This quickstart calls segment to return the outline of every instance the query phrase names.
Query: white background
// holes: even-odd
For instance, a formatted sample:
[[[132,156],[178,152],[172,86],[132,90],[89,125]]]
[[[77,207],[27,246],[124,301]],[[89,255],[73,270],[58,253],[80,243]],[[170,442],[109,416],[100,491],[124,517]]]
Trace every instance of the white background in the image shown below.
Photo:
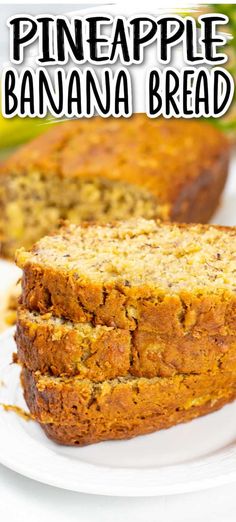
[[[0,466],[0,520],[6,522],[120,522],[236,522],[236,484],[198,493],[155,498],[118,498],[86,495],[64,491],[37,483],[16,474]]]

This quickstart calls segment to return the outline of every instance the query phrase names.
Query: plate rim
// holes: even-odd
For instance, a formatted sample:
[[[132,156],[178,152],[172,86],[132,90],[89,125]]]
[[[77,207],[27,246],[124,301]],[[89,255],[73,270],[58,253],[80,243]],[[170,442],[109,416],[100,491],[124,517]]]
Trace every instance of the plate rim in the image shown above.
[[[222,450],[218,450],[212,454],[194,459],[193,461],[164,466],[160,468],[118,468],[99,465],[77,460],[73,464],[67,456],[58,454],[42,443],[28,435],[28,442],[42,450],[55,464],[57,460],[57,467],[63,469],[63,464],[68,463],[61,474],[46,468],[45,463],[40,462],[40,466],[32,467],[32,461],[29,457],[27,462],[22,463],[17,452],[17,446],[9,453],[0,452],[0,462],[6,467],[30,479],[55,487],[76,492],[108,496],[127,497],[152,497],[185,493],[203,490],[231,483],[236,481],[236,443],[231,443]],[[4,436],[10,448],[11,438],[13,441],[12,430],[8,430],[9,425],[13,427],[23,422],[19,417],[13,416],[0,408],[0,443],[4,445]],[[11,352],[10,348],[15,328],[11,327],[0,335],[0,343],[6,344],[3,348],[4,352],[0,351],[0,378],[4,368],[11,373],[12,367],[8,366],[7,359]],[[216,462],[224,457],[222,461],[226,462],[226,467],[217,475],[211,473],[207,475],[207,464]],[[174,479],[171,483],[160,484],[160,477],[164,477],[172,474]],[[77,476],[85,472],[82,481],[73,481],[77,470]],[[27,433],[20,427],[20,435],[27,443]],[[179,480],[178,471],[180,476],[188,469],[186,480]],[[64,477],[69,466],[72,470],[70,476]],[[197,473],[202,464],[205,475],[201,472]],[[17,391],[18,385],[15,380],[14,385]],[[141,476],[142,480],[137,487],[137,483]],[[11,382],[16,378],[12,373]],[[189,480],[189,471],[193,472]],[[195,476],[193,470],[198,470]],[[227,467],[229,460],[231,465]]]

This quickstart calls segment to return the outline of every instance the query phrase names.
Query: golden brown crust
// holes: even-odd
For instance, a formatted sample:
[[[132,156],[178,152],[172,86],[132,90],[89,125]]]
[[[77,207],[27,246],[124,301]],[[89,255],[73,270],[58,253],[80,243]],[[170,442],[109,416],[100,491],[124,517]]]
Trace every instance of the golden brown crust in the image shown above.
[[[203,335],[235,335],[236,327],[235,319],[236,307],[236,295],[226,291],[218,295],[214,294],[210,295],[202,293],[196,295],[186,290],[181,291],[178,295],[164,295],[163,291],[145,286],[136,288],[121,286],[117,284],[85,283],[76,280],[68,274],[49,268],[28,263],[24,268],[22,283],[22,304],[30,310],[36,310],[43,314],[49,312],[56,316],[63,317],[75,322],[88,322],[131,330],[140,329],[153,331],[157,334],[168,334],[174,336],[189,333],[195,337]]]
[[[28,247],[41,236],[56,226],[61,218],[67,218],[76,223],[86,219],[110,220],[137,216],[182,222],[207,222],[217,208],[227,175],[229,159],[229,144],[225,136],[211,125],[198,121],[151,119],[143,114],[137,114],[129,118],[113,119],[93,118],[89,120],[72,121],[55,125],[42,135],[20,149],[0,167],[1,186],[0,205],[2,220],[0,224],[1,256],[13,257],[15,249],[23,244]],[[86,196],[90,192],[94,193],[85,206]],[[86,185],[85,194],[82,189]]]
[[[211,125],[193,120],[180,120],[150,119],[144,114],[136,114],[128,119],[100,118],[72,121],[53,126],[47,133],[40,136],[19,150],[5,162],[1,169],[2,174],[13,172],[28,172],[32,170],[63,176],[76,177],[88,177],[99,176],[114,180],[121,179],[129,183],[146,187],[162,202],[175,202],[183,187],[188,191],[188,182],[201,179],[198,184],[207,186],[207,176],[223,159],[228,157],[229,145],[225,136]]]
[[[18,310],[18,317],[17,328],[15,337],[17,345],[17,358],[19,362],[34,371],[39,370],[43,373],[49,371],[54,375],[76,375],[81,378],[86,378],[96,381],[101,381],[105,379],[111,379],[129,373],[131,352],[131,339],[129,331],[118,329],[102,327],[95,328],[91,327],[91,331],[80,334],[80,329],[73,325],[67,326],[67,324],[56,325],[50,322],[50,317],[44,319],[39,322],[34,322],[25,309]]]
[[[171,377],[178,374],[202,374],[210,371],[214,371],[218,368],[231,371],[236,370],[236,342],[235,335],[229,336],[206,335],[199,338],[187,333],[179,336],[163,335],[159,335],[154,332],[138,329],[133,333],[132,356],[132,368],[130,373],[139,377],[145,377],[152,378],[156,376],[167,377]]]
[[[83,333],[83,324],[74,324],[63,321],[59,323],[49,314],[42,318],[38,314],[33,315],[21,307],[18,311],[18,318],[16,335],[17,351],[17,361],[24,365],[31,371],[49,372],[56,376],[63,375],[71,376],[76,375],[80,378],[87,378],[97,382],[108,379],[125,376],[129,374],[140,377],[169,377],[179,373],[198,374],[214,370],[218,368],[236,370],[236,336],[206,335],[199,338],[186,333],[173,336],[139,328],[132,333],[128,330],[102,327],[90,327],[88,332]]]
[[[25,398],[31,413],[37,421],[43,424],[46,434],[56,441],[62,444],[79,445],[111,439],[129,438],[138,435],[162,429],[212,411],[235,398],[236,392],[235,372],[218,370],[207,375],[175,376],[174,378],[136,379],[105,381],[100,384],[94,384],[87,380],[82,381],[75,378],[66,380],[45,377],[27,370],[22,369],[22,381]]]
[[[141,435],[149,434],[155,431],[169,428],[178,424],[188,422],[196,418],[213,412],[219,409],[236,398],[236,391],[227,399],[217,399],[201,406],[195,406],[188,410],[177,411],[169,417],[165,415],[153,416],[153,419],[148,418],[142,420],[142,426],[134,424],[128,426],[125,421],[119,424],[113,424],[111,428],[102,428],[96,425],[91,430],[89,424],[85,425],[72,425],[40,424],[48,438],[61,445],[78,446],[86,445],[102,441],[116,439],[116,440],[129,439]]]
[[[228,173],[229,159],[227,155],[223,155],[218,160],[213,171],[207,170],[203,170],[202,174],[194,184],[186,184],[179,197],[173,205],[170,211],[169,218],[172,221],[190,223],[207,223],[210,219],[219,205],[221,194],[224,188]]]
[[[133,331],[145,331],[153,333],[157,337],[166,336],[170,344],[175,345],[175,339],[187,336],[198,339],[207,336],[234,336],[236,331],[235,311],[236,305],[234,260],[236,231],[234,227],[229,228],[203,225],[184,225],[168,224],[142,219],[103,225],[65,226],[56,236],[42,238],[29,253],[21,249],[17,254],[18,265],[23,269],[22,290],[22,304],[30,310],[35,310],[43,314],[49,312],[56,316],[80,323],[92,322],[93,325],[103,325]]]
[[[170,225],[143,220],[109,224],[105,227],[68,225],[56,236],[43,238],[28,254],[22,249],[18,254],[18,261],[23,271],[23,286],[22,303],[29,311],[20,310],[17,337],[19,360],[23,363],[22,382],[26,401],[32,414],[52,439],[63,444],[85,444],[104,440],[128,438],[171,426],[214,410],[236,397],[236,325],[235,318],[236,304],[235,251],[234,244],[236,230],[218,227]],[[90,343],[84,359],[81,341],[75,334],[85,327],[89,338],[100,328],[109,329],[107,339],[98,344],[90,360]],[[83,362],[88,372],[74,376],[74,356],[79,365]],[[35,321],[28,321],[25,317],[32,309]],[[37,312],[49,314],[43,319]],[[126,344],[124,352],[119,342]],[[52,376],[52,372],[59,373],[58,377]],[[69,374],[65,376],[64,367]]]

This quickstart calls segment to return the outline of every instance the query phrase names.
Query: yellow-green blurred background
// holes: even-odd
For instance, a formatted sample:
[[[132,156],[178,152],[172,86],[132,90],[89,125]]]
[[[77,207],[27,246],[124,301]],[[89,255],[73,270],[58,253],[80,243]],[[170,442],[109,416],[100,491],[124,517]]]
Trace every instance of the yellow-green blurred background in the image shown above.
[[[52,122],[52,117],[43,120],[35,118],[23,118],[15,117],[11,119],[4,119],[0,112],[0,158],[2,159],[13,148],[46,131]],[[229,58],[227,66],[230,71],[236,80],[236,4],[213,4],[210,6],[199,6],[196,12],[195,16],[199,16],[199,14],[209,12],[221,12],[229,17],[229,25],[222,27],[222,31],[231,34],[234,38],[230,40],[227,46],[227,51]],[[221,120],[212,120],[212,124],[218,126],[234,140],[236,140],[236,94],[234,100],[228,113]],[[63,4],[56,7],[56,12],[69,11],[71,6]],[[53,13],[55,10],[55,5],[47,5],[47,10]],[[17,11],[17,6],[11,6],[12,11],[9,15]],[[38,6],[38,12],[42,11],[42,6]],[[29,7],[27,5],[25,13],[29,11]],[[6,23],[6,19],[2,19],[2,23]],[[186,14],[183,9],[182,15]],[[23,12],[22,5],[21,12]]]

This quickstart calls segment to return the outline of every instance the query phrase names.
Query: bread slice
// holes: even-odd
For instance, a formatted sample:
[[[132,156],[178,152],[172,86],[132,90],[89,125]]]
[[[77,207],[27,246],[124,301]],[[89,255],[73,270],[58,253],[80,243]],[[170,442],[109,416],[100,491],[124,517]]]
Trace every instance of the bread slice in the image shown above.
[[[47,132],[20,149],[2,164],[0,171],[0,237],[3,255],[12,257],[16,248],[23,245],[27,248],[57,225],[60,219],[67,219],[76,223],[82,220],[94,220],[105,221],[137,217],[168,219],[183,222],[207,222],[216,208],[227,176],[229,155],[229,146],[224,135],[209,124],[197,121],[152,119],[143,114],[137,114],[129,118],[96,118],[73,121],[51,126]]]
[[[22,381],[25,398],[31,413],[42,426],[48,436],[57,442],[69,445],[79,445],[111,439],[124,439],[169,427],[180,422],[184,422],[217,409],[226,403],[234,399],[236,395],[236,373],[219,369],[206,375],[179,375],[172,378],[158,378],[150,379],[129,377],[96,383],[86,380],[82,380],[75,378],[58,378],[31,372],[26,369],[22,369]]]
[[[75,375],[79,378],[87,378],[95,382],[130,375],[150,378],[158,376],[167,377],[173,376],[179,373],[194,374],[206,373],[215,370],[220,367],[225,370],[236,369],[236,340],[235,336],[206,335],[199,339],[187,334],[181,336],[159,335],[157,333],[138,329],[134,332],[117,328],[98,325],[94,326],[90,323],[73,323],[64,319],[54,317],[50,312],[44,315],[19,307],[16,335],[17,353],[13,358],[32,371],[48,372],[56,376],[71,376]]]
[[[17,254],[17,265],[23,269],[22,291],[22,303],[29,309],[44,313],[51,312],[56,316],[79,322],[88,322],[125,329],[147,331],[160,335],[168,335],[171,340],[189,334],[198,339],[204,336],[217,336],[236,335],[236,229],[213,226],[165,224],[140,218],[141,219],[104,225],[66,226],[57,234],[43,238],[28,252],[21,248]]]
[[[13,358],[33,371],[39,370],[43,373],[50,372],[55,375],[66,375],[71,376],[76,375],[80,378],[88,378],[95,381],[101,381],[105,379],[111,379],[129,373],[131,353],[131,337],[129,331],[105,326],[94,326],[90,323],[75,323],[54,317],[49,313],[43,316],[35,312],[31,312],[19,307],[16,335],[17,355]]]

